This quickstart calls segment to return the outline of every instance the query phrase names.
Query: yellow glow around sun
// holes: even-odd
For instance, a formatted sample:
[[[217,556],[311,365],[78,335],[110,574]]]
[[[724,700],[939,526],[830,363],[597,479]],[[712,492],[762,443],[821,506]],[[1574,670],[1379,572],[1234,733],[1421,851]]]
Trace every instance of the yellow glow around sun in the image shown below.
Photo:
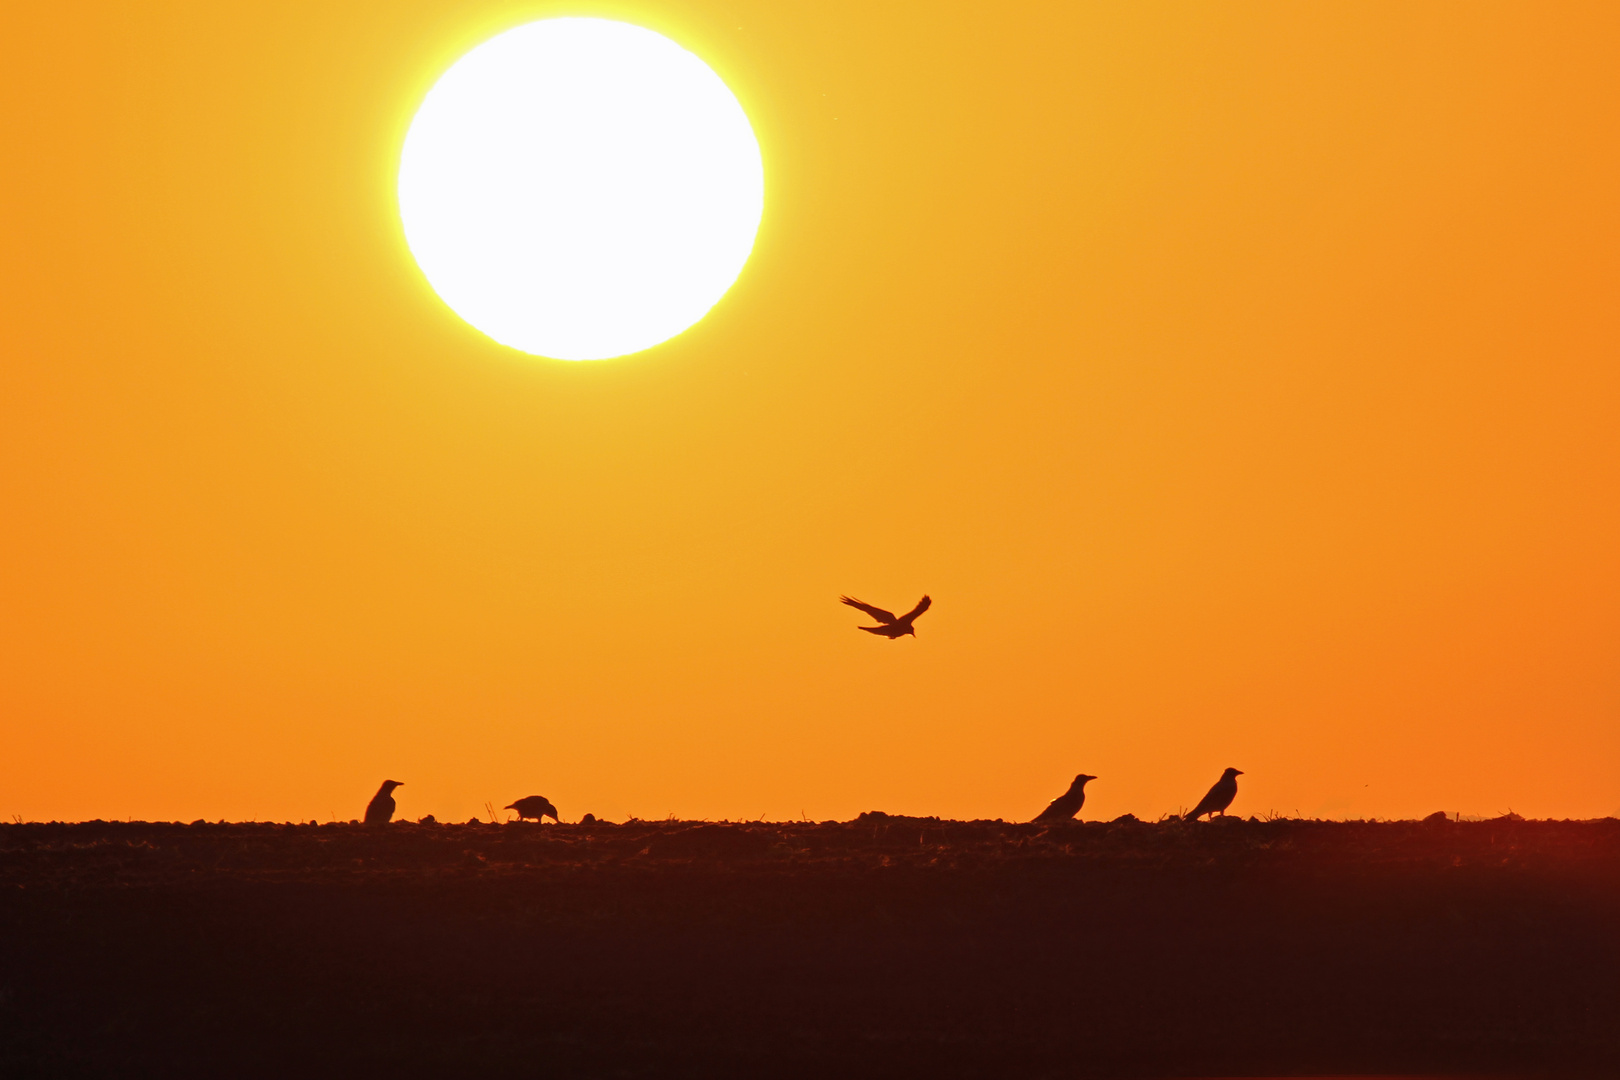
[[[495,340],[525,352],[567,360],[600,359],[636,352],[667,340],[700,320],[731,286],[750,254],[763,208],[763,172],[758,145],[743,109],[719,77],[701,59],[653,31],[617,21],[559,17],[520,26],[476,47],[455,63],[430,90],[405,137],[397,195],[407,244],[433,289],[462,318]]]

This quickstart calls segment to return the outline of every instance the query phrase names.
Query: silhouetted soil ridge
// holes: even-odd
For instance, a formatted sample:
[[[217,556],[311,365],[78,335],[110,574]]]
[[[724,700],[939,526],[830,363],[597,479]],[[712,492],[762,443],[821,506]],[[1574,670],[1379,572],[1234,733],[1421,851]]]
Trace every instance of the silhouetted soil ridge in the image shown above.
[[[852,822],[396,825],[83,823],[0,825],[0,1076],[340,1076],[371,1067],[393,1076],[810,1076],[1049,1077],[1528,1070],[1575,1077],[1620,1074],[1620,820],[1424,822],[1247,821],[1066,823],[1055,827],[872,814]]]
[[[87,822],[0,825],[0,887],[173,884],[203,876],[269,880],[287,876],[350,879],[372,875],[504,874],[574,867],[631,867],[674,861],[721,865],[760,863],[782,872],[815,869],[916,866],[995,868],[1005,863],[1082,862],[1093,868],[1116,867],[1319,870],[1360,875],[1388,866],[1429,866],[1451,870],[1488,867],[1546,870],[1611,867],[1620,855],[1620,819],[1533,821],[1509,818],[1477,822],[1385,822],[1218,818],[1208,823],[1071,822],[1047,826],[989,821],[969,822],[868,813],[851,822],[725,823],[665,821],[583,825],[523,823],[458,825],[397,822],[381,830],[349,824]]]

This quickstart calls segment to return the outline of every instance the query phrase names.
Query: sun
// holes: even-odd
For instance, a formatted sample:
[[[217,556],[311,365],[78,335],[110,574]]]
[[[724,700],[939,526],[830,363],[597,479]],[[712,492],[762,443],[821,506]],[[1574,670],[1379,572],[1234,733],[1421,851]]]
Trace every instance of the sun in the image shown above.
[[[527,353],[566,360],[602,359],[638,352],[677,335],[702,318],[732,285],[751,253],[763,209],[763,169],[757,139],[736,97],[700,58],[658,33],[626,23],[595,18],[554,18],[516,27],[472,49],[451,66],[426,95],[404,141],[398,177],[399,209],[407,244],[431,287],[454,312],[492,339]]]

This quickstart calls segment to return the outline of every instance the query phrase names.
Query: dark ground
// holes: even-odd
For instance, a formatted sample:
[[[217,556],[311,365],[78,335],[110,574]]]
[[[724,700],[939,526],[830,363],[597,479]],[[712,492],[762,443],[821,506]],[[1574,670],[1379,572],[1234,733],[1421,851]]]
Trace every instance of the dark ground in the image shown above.
[[[1035,826],[866,816],[854,823],[714,825],[669,822],[590,826],[396,824],[380,831],[345,825],[85,823],[0,825],[0,1073],[7,1077],[867,1077],[990,1078],[1408,1072],[1620,1077],[1620,822],[1343,823],[1300,821]]]

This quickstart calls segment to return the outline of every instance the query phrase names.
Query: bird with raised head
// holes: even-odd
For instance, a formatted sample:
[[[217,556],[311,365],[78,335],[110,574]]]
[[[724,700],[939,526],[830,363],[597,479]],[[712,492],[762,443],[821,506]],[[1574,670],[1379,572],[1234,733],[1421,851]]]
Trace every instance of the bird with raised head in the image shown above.
[[[916,636],[913,622],[931,606],[931,598],[925,594],[914,608],[904,615],[898,617],[888,611],[847,596],[840,596],[841,603],[859,609],[881,624],[873,627],[861,626],[857,629],[894,640],[906,635]]]
[[[1236,777],[1243,774],[1241,770],[1229,767],[1192,811],[1184,816],[1185,821],[1193,821],[1205,814],[1224,816],[1225,811],[1234,800],[1237,792],[1237,784]]]
[[[1051,823],[1072,820],[1083,806],[1085,797],[1085,783],[1097,777],[1087,774],[1078,774],[1066,792],[1054,800],[1039,814],[1033,819],[1033,823]]]
[[[393,780],[385,780],[366,808],[364,819],[364,824],[375,826],[388,824],[397,808],[392,795],[393,790],[404,784]]]
[[[516,810],[519,815],[519,821],[529,818],[539,821],[548,816],[552,818],[554,822],[560,823],[558,812],[554,806],[547,798],[537,795],[532,795],[520,799],[504,808]]]

